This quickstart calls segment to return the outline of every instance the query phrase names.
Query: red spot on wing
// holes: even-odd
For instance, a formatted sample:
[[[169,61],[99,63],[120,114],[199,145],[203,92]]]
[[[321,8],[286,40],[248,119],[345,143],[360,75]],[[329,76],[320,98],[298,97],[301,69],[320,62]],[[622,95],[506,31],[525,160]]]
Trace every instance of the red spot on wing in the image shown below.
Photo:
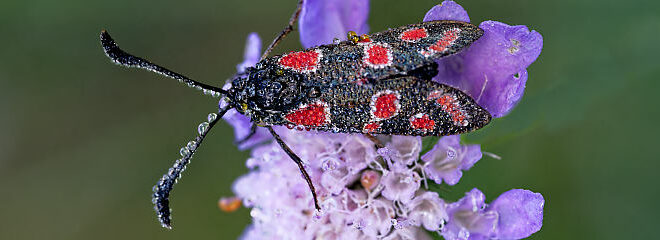
[[[435,121],[431,119],[430,118],[428,114],[419,113],[409,119],[412,128],[424,131],[425,132],[429,131],[433,131],[433,130],[435,126]]]
[[[374,132],[381,127],[381,123],[377,122],[367,123],[363,128],[363,133],[370,133]]]
[[[442,52],[446,50],[448,46],[449,46],[454,43],[454,41],[458,39],[459,35],[460,29],[452,29],[447,31],[446,31],[441,38],[432,45],[430,46],[425,50],[421,50],[420,53],[425,56],[427,57],[433,55],[433,54]]]
[[[365,44],[364,56],[363,61],[368,65],[375,68],[382,68],[391,65],[393,57],[391,51],[386,44]]]
[[[400,37],[403,41],[413,42],[423,38],[427,37],[428,35],[425,28],[418,28],[414,29],[408,30],[402,33]]]
[[[435,99],[436,102],[441,105],[442,109],[450,115],[454,124],[461,126],[465,126],[468,124],[467,117],[456,98],[452,95],[446,94]]]
[[[373,116],[377,120],[388,119],[396,115],[400,107],[399,101],[399,97],[398,93],[392,91],[386,90],[387,91],[380,92],[372,96],[371,108],[371,112]]]
[[[290,122],[296,125],[300,125],[310,127],[316,127],[325,125],[330,122],[329,115],[329,108],[326,103],[321,102],[317,102],[309,105],[303,105],[297,109],[285,115],[285,119]]]
[[[300,72],[304,72],[315,71],[319,63],[320,59],[322,55],[320,49],[304,52],[295,52],[287,54],[281,57],[278,62],[282,67],[295,70]]]

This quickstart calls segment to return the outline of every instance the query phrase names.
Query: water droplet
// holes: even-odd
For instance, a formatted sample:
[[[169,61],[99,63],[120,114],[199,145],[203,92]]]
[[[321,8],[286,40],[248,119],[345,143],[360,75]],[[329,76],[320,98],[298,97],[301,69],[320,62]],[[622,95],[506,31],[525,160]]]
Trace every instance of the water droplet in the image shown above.
[[[186,147],[188,150],[193,151],[195,150],[197,146],[197,142],[195,141],[192,141],[188,142],[188,143]]]
[[[414,182],[413,181],[413,177],[411,176],[406,176],[401,178],[400,179],[400,183],[406,183],[406,184]]]
[[[215,113],[209,113],[207,118],[208,122],[212,122],[216,120],[214,119],[217,119],[217,114]]]
[[[321,167],[323,171],[335,170],[336,169],[341,165],[335,158],[328,157],[322,161],[322,165]]]
[[[208,130],[209,124],[208,122],[203,122],[198,125],[198,134],[202,135],[203,134]]]
[[[313,218],[312,216],[313,221],[318,221],[322,219],[325,214],[326,213],[321,210],[315,210],[313,214]]]
[[[216,92],[214,91],[210,94],[214,97],[220,97],[221,95],[221,93],[220,92]]]
[[[358,230],[363,230],[366,225],[366,224],[363,219],[358,219],[360,220],[355,220],[353,223],[353,227]]]
[[[180,155],[183,157],[185,157],[189,155],[190,153],[190,152],[187,148],[183,147],[180,150]]]
[[[455,150],[451,149],[448,149],[447,152],[447,157],[451,159],[455,158],[457,154]]]

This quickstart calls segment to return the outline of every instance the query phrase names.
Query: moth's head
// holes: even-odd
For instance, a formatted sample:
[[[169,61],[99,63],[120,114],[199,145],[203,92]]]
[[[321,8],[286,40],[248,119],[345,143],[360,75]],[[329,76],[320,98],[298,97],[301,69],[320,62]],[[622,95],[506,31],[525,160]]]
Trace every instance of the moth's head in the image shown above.
[[[239,112],[244,113],[250,111],[278,111],[283,110],[299,102],[305,95],[300,93],[302,92],[302,77],[297,74],[284,74],[281,70],[261,69],[250,68],[244,76],[238,77],[232,81],[232,87],[229,91],[229,97],[233,105]]]

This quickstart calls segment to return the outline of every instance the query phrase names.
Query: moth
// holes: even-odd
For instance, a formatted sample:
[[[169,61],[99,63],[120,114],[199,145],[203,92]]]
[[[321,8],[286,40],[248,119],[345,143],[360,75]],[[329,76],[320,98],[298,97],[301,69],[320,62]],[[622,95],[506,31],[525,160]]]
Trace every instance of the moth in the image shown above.
[[[199,135],[180,150],[182,155],[154,187],[153,202],[162,227],[171,228],[171,217],[169,205],[169,194],[180,175],[207,134],[224,114],[232,108],[250,118],[253,124],[248,139],[254,134],[258,126],[267,128],[281,147],[298,166],[311,191],[315,208],[320,210],[314,186],[301,160],[271,127],[283,125],[293,129],[345,133],[365,134],[373,139],[373,134],[424,136],[441,136],[465,133],[484,127],[491,121],[491,115],[468,95],[457,89],[430,80],[438,73],[436,60],[455,54],[464,49],[483,35],[483,30],[469,23],[456,21],[431,21],[404,26],[369,35],[358,36],[350,31],[348,35],[348,40],[275,56],[268,57],[273,48],[292,30],[301,10],[302,0],[285,28],[272,42],[257,65],[237,74],[231,80],[231,88],[224,89],[202,83],[130,54],[119,48],[106,30],[100,36],[102,46],[107,56],[114,62],[120,65],[145,69],[175,79],[214,97],[223,97],[228,104],[208,116],[208,120],[198,126]]]

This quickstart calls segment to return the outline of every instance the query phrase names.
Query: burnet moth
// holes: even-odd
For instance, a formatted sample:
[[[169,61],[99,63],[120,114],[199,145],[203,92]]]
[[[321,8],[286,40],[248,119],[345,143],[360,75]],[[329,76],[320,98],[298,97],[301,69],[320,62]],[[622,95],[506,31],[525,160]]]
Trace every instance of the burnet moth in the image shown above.
[[[490,122],[491,115],[466,94],[459,90],[430,80],[437,74],[436,60],[456,53],[467,47],[482,36],[483,30],[469,23],[456,21],[432,21],[408,25],[369,35],[358,36],[352,32],[348,32],[348,40],[276,56],[268,56],[274,47],[292,30],[301,10],[303,0],[299,0],[297,8],[285,29],[274,39],[258,63],[233,77],[230,88],[224,89],[199,82],[121,50],[106,31],[102,31],[100,38],[105,53],[114,62],[122,66],[141,68],[175,79],[214,97],[223,97],[228,104],[209,116],[198,128],[199,135],[180,150],[182,155],[154,187],[153,200],[158,217],[163,227],[171,228],[171,217],[169,205],[169,193],[206,135],[226,112],[233,108],[250,118],[253,124],[252,131],[246,138],[250,138],[258,126],[267,128],[281,147],[298,166],[311,191],[316,209],[320,209],[313,184],[301,160],[286,144],[271,126],[282,125],[299,130],[312,130],[339,133],[365,134],[372,139],[374,134],[425,136],[441,136],[465,133],[481,128]]]

